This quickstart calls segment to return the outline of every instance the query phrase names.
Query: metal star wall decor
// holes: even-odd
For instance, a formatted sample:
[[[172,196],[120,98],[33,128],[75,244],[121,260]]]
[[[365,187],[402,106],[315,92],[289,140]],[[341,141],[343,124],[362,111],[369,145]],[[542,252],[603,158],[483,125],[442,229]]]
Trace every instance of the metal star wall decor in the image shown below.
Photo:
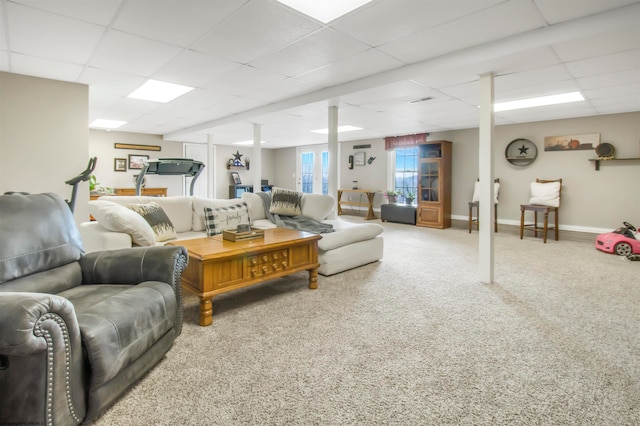
[[[242,154],[241,155],[237,149],[237,152],[234,154],[232,154],[234,158],[233,163],[234,166],[243,166],[243,164],[241,160]]]
[[[524,154],[526,155],[529,149],[528,147],[525,147],[524,143],[519,149],[518,147],[520,154]]]

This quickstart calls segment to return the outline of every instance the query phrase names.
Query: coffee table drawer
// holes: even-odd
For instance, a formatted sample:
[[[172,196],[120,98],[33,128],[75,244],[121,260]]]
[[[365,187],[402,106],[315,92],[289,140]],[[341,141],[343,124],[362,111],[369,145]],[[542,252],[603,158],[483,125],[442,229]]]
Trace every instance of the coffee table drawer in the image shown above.
[[[248,267],[247,274],[248,278],[257,278],[263,276],[267,276],[285,270],[289,267],[288,257],[289,259],[289,253],[287,249],[282,249],[274,251],[266,252],[257,255],[248,257],[247,265]]]

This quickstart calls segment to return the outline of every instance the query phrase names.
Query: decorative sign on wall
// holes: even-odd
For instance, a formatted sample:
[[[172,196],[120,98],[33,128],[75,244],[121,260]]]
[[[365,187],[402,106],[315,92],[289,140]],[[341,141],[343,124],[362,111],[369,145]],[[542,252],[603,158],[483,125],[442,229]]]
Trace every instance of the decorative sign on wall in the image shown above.
[[[142,150],[151,151],[161,151],[161,146],[146,145],[128,144],[119,143],[115,143],[113,148],[120,149]]]
[[[371,148],[371,144],[365,144],[363,145],[355,145],[354,144],[353,149],[364,149]]]
[[[355,152],[354,155],[354,162],[355,166],[363,166],[367,163],[365,163],[365,159],[366,155],[365,152]]]
[[[549,136],[544,138],[544,151],[566,151],[585,150],[594,149],[600,142],[600,133],[594,133],[592,134],[579,134],[559,136]]]

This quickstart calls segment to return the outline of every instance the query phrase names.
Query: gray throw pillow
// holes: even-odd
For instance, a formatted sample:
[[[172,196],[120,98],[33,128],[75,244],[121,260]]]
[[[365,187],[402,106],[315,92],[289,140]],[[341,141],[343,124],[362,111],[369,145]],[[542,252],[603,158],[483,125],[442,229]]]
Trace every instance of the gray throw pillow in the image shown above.
[[[303,193],[278,187],[273,187],[271,192],[272,196],[270,210],[268,211],[272,214],[276,214],[286,216],[299,216],[302,214],[301,207],[302,202],[301,202]]]
[[[178,237],[177,236],[175,229],[172,223],[162,208],[156,202],[151,202],[146,204],[133,204],[126,206],[130,209],[142,216],[150,225],[154,233],[156,241],[164,241]]]

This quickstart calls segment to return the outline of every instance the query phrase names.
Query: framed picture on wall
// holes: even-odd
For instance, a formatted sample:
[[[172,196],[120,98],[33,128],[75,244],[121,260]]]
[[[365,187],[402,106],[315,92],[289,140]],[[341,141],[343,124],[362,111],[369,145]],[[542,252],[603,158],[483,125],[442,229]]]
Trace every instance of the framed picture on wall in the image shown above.
[[[235,185],[239,185],[241,184],[241,180],[238,172],[231,172],[231,176],[233,181]]]
[[[365,156],[366,158],[365,152],[355,152],[354,155],[354,165],[357,166],[364,166],[365,164]]]
[[[142,169],[146,161],[150,159],[148,155],[135,155],[131,154],[129,155],[128,156],[128,168],[131,169]]]
[[[117,172],[125,172],[127,169],[127,159],[125,158],[114,158],[114,171]]]

